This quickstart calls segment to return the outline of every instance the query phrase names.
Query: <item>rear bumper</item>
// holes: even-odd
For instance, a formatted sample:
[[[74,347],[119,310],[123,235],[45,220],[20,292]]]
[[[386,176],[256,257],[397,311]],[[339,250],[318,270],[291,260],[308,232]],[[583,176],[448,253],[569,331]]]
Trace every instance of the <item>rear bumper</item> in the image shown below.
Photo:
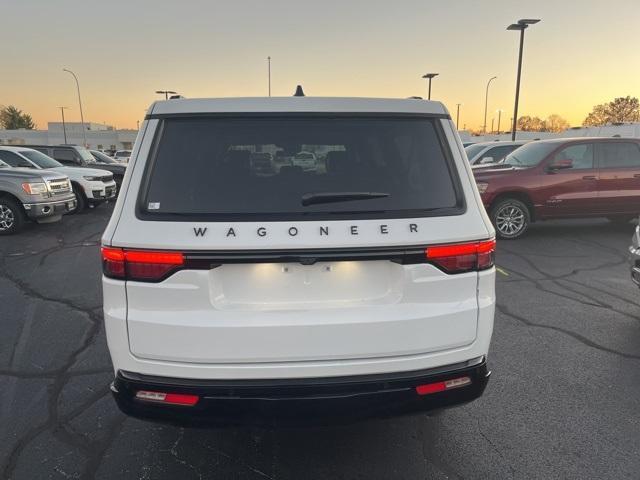
[[[469,402],[481,396],[486,386],[490,374],[484,358],[426,370],[399,373],[327,378],[252,380],[205,380],[166,378],[119,371],[111,387],[116,402],[124,413],[134,417],[192,426],[243,424],[263,425],[282,424],[346,423],[370,418],[394,416],[442,409]],[[139,400],[134,397],[139,390],[196,395],[199,401],[193,406],[168,405]],[[416,391],[417,386],[454,379],[467,376],[472,381],[467,385],[421,396]]]

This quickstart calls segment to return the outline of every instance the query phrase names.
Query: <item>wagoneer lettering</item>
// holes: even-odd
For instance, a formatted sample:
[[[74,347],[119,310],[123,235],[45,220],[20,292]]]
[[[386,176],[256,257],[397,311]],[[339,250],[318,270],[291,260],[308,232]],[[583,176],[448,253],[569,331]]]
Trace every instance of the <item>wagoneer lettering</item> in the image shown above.
[[[346,421],[374,416],[408,414],[459,405],[481,396],[489,378],[487,360],[495,305],[494,230],[486,214],[448,113],[442,104],[419,99],[275,98],[168,100],[152,105],[130,160],[128,176],[102,240],[103,282],[105,327],[114,369],[113,395],[122,411],[136,417],[192,424]]]

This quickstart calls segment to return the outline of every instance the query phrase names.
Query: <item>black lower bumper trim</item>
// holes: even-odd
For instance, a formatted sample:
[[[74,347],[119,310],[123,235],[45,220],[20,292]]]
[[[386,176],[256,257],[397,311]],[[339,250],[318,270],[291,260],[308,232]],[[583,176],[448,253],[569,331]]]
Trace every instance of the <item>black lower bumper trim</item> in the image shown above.
[[[176,379],[143,375],[119,371],[112,385],[112,392],[119,407],[124,413],[134,417],[192,426],[247,424],[260,425],[345,423],[369,418],[384,417],[437,410],[469,402],[481,396],[490,376],[485,360],[469,367],[467,362],[436,369],[380,375],[311,379],[250,380],[245,381]],[[165,405],[138,400],[134,395],[140,390],[198,395],[200,401],[194,406]],[[423,396],[416,394],[416,386],[462,377],[469,376],[472,382],[465,386]]]

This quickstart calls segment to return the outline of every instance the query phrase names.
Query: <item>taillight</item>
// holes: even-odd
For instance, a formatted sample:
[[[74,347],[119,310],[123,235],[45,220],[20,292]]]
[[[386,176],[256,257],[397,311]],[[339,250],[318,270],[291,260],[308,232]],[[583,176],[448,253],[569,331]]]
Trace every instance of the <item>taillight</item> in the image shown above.
[[[126,275],[125,268],[124,250],[116,248],[102,247],[101,250],[102,258],[103,272],[107,277],[124,279]]]
[[[472,383],[471,378],[467,376],[463,376],[465,377],[460,377],[443,381],[420,385],[416,387],[416,393],[419,395],[427,395],[431,394],[445,391],[457,388],[464,387]]]
[[[494,258],[496,242],[494,238],[490,240],[477,242],[457,244],[429,246],[426,250],[426,257],[428,261],[447,273],[459,273],[489,269],[494,265]]]
[[[141,251],[107,247],[102,247],[102,255],[103,271],[104,275],[111,278],[142,281],[159,281],[163,279],[178,268],[184,265],[184,257],[182,253],[178,252],[148,251]]]
[[[135,398],[139,400],[153,403],[157,403],[173,405],[194,406],[199,400],[199,396],[188,394],[171,393],[152,391],[138,391]]]

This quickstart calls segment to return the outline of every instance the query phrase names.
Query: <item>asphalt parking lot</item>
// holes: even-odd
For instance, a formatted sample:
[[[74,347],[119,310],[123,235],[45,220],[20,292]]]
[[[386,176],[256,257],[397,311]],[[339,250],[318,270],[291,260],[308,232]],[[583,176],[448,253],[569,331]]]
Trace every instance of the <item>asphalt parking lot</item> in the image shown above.
[[[108,387],[112,374],[102,325],[99,241],[111,209],[104,206],[90,213],[66,217],[59,224],[30,226],[18,236],[0,238],[0,479],[94,478],[145,479],[237,478],[242,479],[537,478],[638,478],[640,470],[640,291],[630,282],[625,255],[633,226],[613,226],[605,220],[554,222],[534,226],[523,240],[498,243],[498,308],[490,358],[493,374],[484,396],[476,402],[433,417],[422,416],[382,420],[337,427],[270,429],[253,428],[185,429],[142,422],[122,416],[111,399]]]

